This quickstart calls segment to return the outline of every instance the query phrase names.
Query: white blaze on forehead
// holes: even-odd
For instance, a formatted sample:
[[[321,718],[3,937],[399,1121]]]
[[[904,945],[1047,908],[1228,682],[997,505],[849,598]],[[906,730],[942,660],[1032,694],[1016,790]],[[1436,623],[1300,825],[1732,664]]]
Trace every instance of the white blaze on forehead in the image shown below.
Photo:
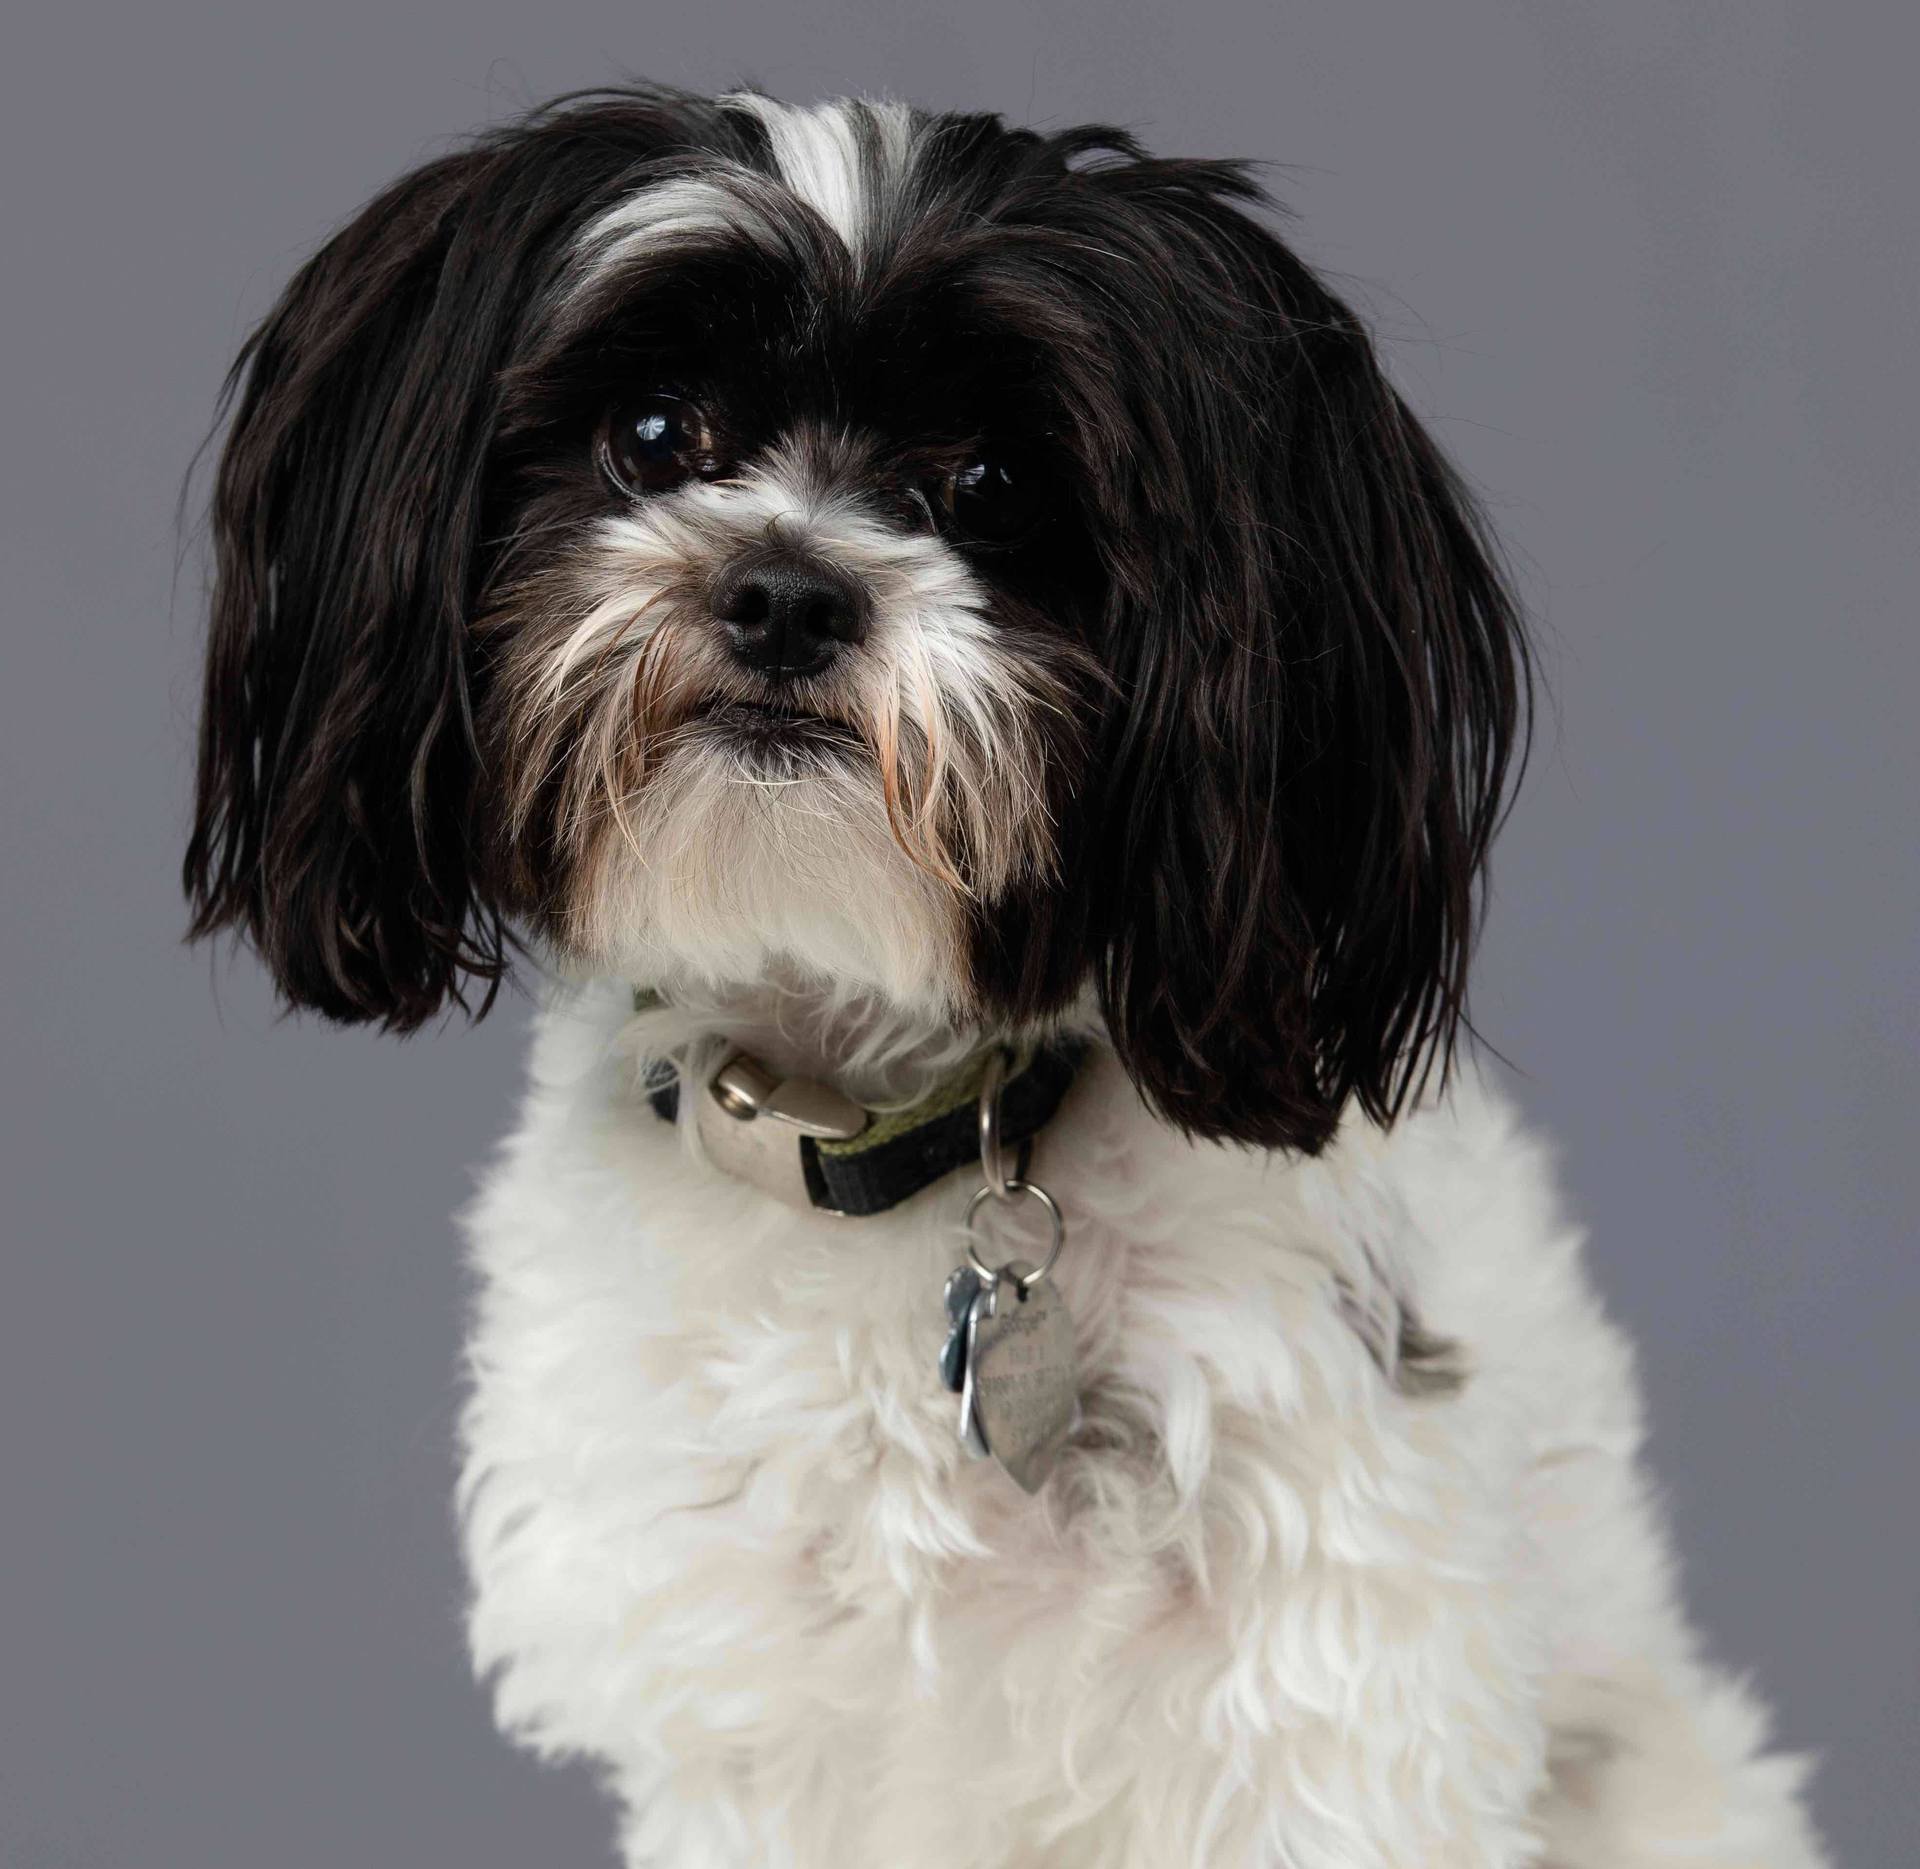
[[[753,211],[738,195],[714,181],[697,177],[679,177],[647,185],[599,217],[579,237],[575,263],[593,273],[624,258],[637,248],[655,246],[679,239],[737,229],[752,222]]]
[[[578,239],[575,284],[638,251],[708,234],[744,231],[774,247],[781,243],[781,202],[787,196],[806,204],[833,229],[856,263],[908,185],[914,164],[915,129],[911,108],[888,100],[842,99],[801,108],[753,93],[735,93],[721,101],[758,121],[768,138],[775,179],[730,160],[717,159],[709,175],[681,175],[648,183],[593,222]]]
[[[904,187],[912,169],[914,136],[910,107],[890,100],[840,99],[801,108],[754,93],[735,93],[723,101],[756,117],[766,132],[778,175],[787,188],[826,220],[857,260],[869,232],[883,221],[888,204]]]

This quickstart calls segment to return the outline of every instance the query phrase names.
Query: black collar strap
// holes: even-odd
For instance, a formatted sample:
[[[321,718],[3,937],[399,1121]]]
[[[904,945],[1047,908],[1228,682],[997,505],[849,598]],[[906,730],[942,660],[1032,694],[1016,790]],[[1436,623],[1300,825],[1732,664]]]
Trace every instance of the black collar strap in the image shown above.
[[[903,1110],[868,1110],[809,1080],[778,1081],[744,1051],[729,1054],[702,1089],[703,1105],[696,1113],[710,1159],[789,1203],[845,1216],[869,1216],[890,1210],[958,1168],[980,1162],[979,1097],[992,1049],[973,1056],[917,1103]],[[1031,1141],[1056,1112],[1088,1047],[1082,1040],[1058,1040],[1022,1047],[1014,1056],[998,1102],[1001,1141],[1018,1149],[1016,1176],[1023,1170]],[[678,1119],[681,1083],[675,1064],[662,1058],[651,1062],[645,1074],[650,1103],[662,1120]]]

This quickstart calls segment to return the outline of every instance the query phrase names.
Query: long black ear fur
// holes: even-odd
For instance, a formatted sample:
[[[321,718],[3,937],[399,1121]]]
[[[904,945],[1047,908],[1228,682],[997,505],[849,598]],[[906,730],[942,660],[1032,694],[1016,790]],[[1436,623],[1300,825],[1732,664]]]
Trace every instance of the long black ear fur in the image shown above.
[[[230,418],[212,498],[213,592],[194,826],[184,869],[195,937],[233,928],[253,940],[289,1002],[336,1018],[412,1030],[477,983],[483,1011],[503,972],[507,944],[499,911],[476,865],[472,809],[476,780],[465,629],[482,564],[483,480],[500,373],[571,232],[639,177],[641,165],[715,130],[716,112],[671,92],[634,90],[567,100],[404,178],[376,199],[300,271],[238,358],[222,400]]]
[[[1530,680],[1525,638],[1468,494],[1385,378],[1355,315],[1239,204],[1259,196],[1238,165],[1133,161],[1088,172],[1102,242],[1131,238],[1137,262],[1126,309],[1163,379],[1145,386],[1147,469],[1131,496],[1133,551],[1118,564],[1108,652],[1127,699],[1108,727],[1093,874],[1103,878],[1095,935],[1101,1002],[1121,1055],[1152,1104],[1193,1133],[1312,1152],[1329,1138],[1348,1100],[1385,1122],[1452,1056],[1462,1022],[1484,860],[1524,741]]]

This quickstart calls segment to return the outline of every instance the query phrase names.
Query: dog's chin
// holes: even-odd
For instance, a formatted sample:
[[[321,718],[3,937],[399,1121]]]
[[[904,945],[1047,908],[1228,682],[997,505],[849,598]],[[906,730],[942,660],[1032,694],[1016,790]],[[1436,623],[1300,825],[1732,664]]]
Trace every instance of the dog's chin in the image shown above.
[[[962,896],[910,859],[890,829],[880,771],[855,729],[843,721],[784,705],[728,699],[706,704],[682,721],[657,753],[651,777],[617,826],[607,828],[573,881],[565,944],[574,963],[657,986],[685,980],[705,988],[746,987],[801,974],[831,982],[918,1015],[949,1014],[967,998]]]

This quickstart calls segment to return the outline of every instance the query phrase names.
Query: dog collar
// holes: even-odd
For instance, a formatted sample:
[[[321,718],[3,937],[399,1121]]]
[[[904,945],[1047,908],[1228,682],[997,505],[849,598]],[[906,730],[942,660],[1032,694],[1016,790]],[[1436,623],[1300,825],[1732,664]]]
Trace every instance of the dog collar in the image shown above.
[[[745,1050],[729,1052],[701,1086],[694,1114],[709,1161],[792,1206],[848,1217],[869,1217],[899,1205],[954,1170],[981,1161],[980,1093],[995,1046],[975,1054],[915,1104],[903,1109],[871,1110],[814,1079],[780,1078]],[[1021,1173],[1031,1140],[1055,1114],[1087,1049],[1082,1041],[1055,1040],[1015,1050],[999,1100],[1000,1139],[1018,1148]],[[651,1062],[646,1078],[649,1101],[661,1120],[678,1119],[682,1080],[672,1060]]]

